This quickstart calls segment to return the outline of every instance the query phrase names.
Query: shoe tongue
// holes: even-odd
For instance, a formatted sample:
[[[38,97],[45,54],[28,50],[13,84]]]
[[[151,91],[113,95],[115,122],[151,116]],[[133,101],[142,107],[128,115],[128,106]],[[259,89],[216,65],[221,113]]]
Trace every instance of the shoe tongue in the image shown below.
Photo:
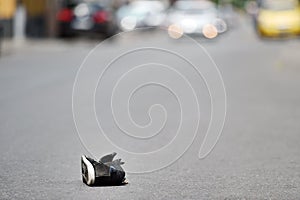
[[[116,156],[116,153],[114,152],[112,153],[104,156],[98,161],[104,163],[112,162],[114,157]]]

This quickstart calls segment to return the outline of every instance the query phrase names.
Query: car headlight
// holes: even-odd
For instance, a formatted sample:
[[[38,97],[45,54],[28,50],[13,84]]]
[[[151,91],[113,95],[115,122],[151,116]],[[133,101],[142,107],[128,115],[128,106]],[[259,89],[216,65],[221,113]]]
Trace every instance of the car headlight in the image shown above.
[[[203,26],[202,33],[206,38],[211,39],[212,39],[218,36],[218,31],[216,27],[212,24],[207,24]]]
[[[215,26],[218,32],[218,33],[222,33],[226,31],[227,31],[227,25],[225,21],[223,19],[217,18],[212,24]]]
[[[175,24],[171,24],[168,28],[168,33],[170,37],[174,39],[178,39],[182,37],[184,33],[182,27],[179,25]]]
[[[132,30],[136,27],[137,23],[137,21],[136,17],[131,16],[127,16],[123,18],[120,23],[121,24],[121,28],[126,31],[128,31]]]

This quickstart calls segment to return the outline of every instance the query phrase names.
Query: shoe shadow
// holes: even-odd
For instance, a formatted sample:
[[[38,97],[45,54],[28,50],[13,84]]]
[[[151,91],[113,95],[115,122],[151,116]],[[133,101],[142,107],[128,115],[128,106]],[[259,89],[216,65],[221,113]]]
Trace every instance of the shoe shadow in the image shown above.
[[[91,187],[121,187],[126,185],[130,183],[126,180],[125,180],[121,183],[105,182],[101,181],[97,181],[92,185],[85,184],[87,183],[84,180],[83,183],[85,185]]]
[[[100,183],[96,183],[88,187],[96,187],[94,188],[99,187],[123,187],[127,185],[129,183],[115,184],[106,184]]]

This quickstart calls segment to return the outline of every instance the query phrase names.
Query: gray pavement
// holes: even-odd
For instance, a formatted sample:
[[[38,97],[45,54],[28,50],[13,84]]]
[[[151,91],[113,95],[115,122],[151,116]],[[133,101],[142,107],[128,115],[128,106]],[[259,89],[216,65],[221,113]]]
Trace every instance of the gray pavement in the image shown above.
[[[299,92],[300,80],[299,39],[288,39],[272,41],[263,41],[257,38],[248,20],[243,20],[239,26],[212,42],[200,39],[201,43],[211,55],[221,71],[226,88],[228,101],[226,123],[219,142],[209,156],[200,161],[197,157],[203,134],[198,136],[189,149],[179,160],[170,166],[152,173],[138,174],[128,174],[129,185],[114,187],[88,187],[82,183],[80,173],[80,155],[89,153],[79,140],[72,117],[72,89],[77,71],[84,58],[97,41],[82,39],[71,41],[50,40],[46,41],[27,41],[16,45],[6,41],[7,50],[0,60],[0,199],[300,199],[300,96]],[[140,36],[161,43],[170,43],[170,47],[189,49],[189,42],[179,41],[179,45],[155,33],[146,33],[134,37],[112,42],[105,51],[110,51],[132,43]],[[137,109],[136,118],[144,122],[143,114]],[[202,107],[209,107],[209,101],[203,100]],[[157,95],[160,91],[150,88],[151,94]],[[146,97],[136,97],[147,103]],[[130,160],[123,167],[130,166]],[[161,138],[162,143],[169,138]],[[191,52],[196,57],[198,52]],[[210,116],[203,116],[205,121]]]

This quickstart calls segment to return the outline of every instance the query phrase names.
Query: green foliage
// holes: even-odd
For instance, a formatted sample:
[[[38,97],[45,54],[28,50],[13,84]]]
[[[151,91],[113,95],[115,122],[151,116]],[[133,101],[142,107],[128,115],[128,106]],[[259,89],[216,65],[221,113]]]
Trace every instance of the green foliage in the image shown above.
[[[248,0],[232,0],[232,4],[237,7],[240,8],[244,8],[245,4],[247,1]]]
[[[221,4],[230,3],[234,6],[240,8],[244,8],[245,4],[247,1],[248,0],[211,0],[217,4]]]

